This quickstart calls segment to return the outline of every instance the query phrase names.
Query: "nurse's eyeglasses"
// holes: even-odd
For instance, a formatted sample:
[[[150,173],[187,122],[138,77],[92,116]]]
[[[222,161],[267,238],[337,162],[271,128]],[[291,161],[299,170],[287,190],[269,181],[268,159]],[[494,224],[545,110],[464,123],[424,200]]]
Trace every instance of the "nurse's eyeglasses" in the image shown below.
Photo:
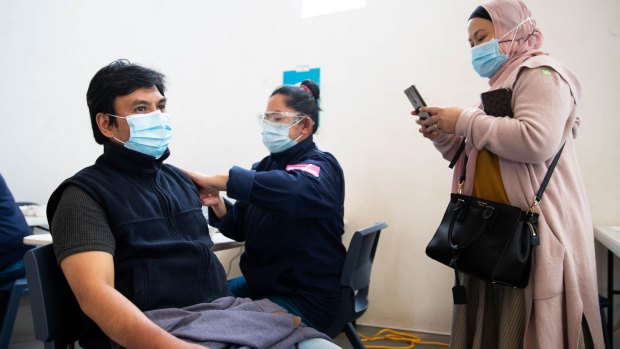
[[[258,114],[258,121],[261,126],[267,121],[275,123],[288,124],[292,124],[297,122],[306,117],[306,115],[298,112],[283,112],[267,111]]]

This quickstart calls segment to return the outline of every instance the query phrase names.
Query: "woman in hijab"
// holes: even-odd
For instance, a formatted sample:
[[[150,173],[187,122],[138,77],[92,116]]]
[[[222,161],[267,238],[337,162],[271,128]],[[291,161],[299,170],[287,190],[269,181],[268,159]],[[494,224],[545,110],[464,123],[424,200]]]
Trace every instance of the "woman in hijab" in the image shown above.
[[[430,118],[418,120],[422,135],[431,140],[446,160],[454,159],[462,142],[464,150],[455,167],[452,188],[456,192],[463,162],[467,156],[466,180],[462,189],[465,194],[528,209],[553,158],[565,142],[565,147],[538,209],[540,245],[534,249],[529,285],[524,289],[512,288],[490,284],[472,277],[465,276],[468,304],[455,305],[452,334],[452,348],[604,348],[598,301],[592,222],[575,148],[575,135],[580,122],[576,109],[581,93],[580,85],[574,74],[559,62],[540,50],[544,38],[527,6],[521,0],[492,0],[475,9],[468,22],[468,33],[474,70],[482,77],[489,78],[489,91],[510,87],[513,96],[508,99],[514,117],[487,113],[479,101],[477,107],[468,108],[448,107],[425,107],[418,110],[432,113]]]

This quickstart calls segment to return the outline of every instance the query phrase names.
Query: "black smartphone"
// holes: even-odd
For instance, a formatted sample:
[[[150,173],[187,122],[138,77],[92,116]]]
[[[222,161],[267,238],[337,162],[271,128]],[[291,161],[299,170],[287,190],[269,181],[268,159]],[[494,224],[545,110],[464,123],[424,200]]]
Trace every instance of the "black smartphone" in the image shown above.
[[[403,91],[415,109],[418,113],[418,115],[421,119],[425,119],[431,116],[429,112],[419,112],[420,107],[426,106],[426,104],[414,85],[412,85]]]

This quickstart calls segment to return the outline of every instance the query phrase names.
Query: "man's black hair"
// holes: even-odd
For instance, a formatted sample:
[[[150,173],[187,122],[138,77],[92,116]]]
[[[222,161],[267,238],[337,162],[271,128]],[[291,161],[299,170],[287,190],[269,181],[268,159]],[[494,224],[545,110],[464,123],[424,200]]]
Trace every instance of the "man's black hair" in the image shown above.
[[[120,59],[112,62],[98,71],[91,80],[89,86],[86,96],[88,105],[93,133],[95,139],[97,143],[102,144],[109,140],[100,131],[97,125],[96,116],[99,113],[116,114],[114,107],[114,102],[116,97],[128,95],[141,88],[147,88],[155,86],[163,96],[165,92],[165,76],[157,71],[132,63],[125,59]],[[110,124],[115,125],[117,119],[110,117]]]

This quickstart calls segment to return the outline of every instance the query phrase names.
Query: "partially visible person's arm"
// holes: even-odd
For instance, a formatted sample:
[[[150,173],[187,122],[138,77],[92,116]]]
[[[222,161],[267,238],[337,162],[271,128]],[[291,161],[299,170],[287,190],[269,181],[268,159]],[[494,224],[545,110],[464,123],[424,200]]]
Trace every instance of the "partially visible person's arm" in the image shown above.
[[[74,254],[64,259],[61,263],[62,270],[83,312],[97,324],[113,341],[126,348],[205,348],[202,346],[185,342],[173,336],[152,322],[132,303],[114,288],[114,267],[112,255],[106,252],[93,251]]]
[[[452,160],[461,144],[465,138],[451,134],[441,134],[433,140],[433,143],[436,148],[442,155],[444,159],[450,161]]]
[[[23,243],[23,237],[32,234],[31,228],[27,224],[26,220],[14,198],[7,184],[0,173],[0,269],[4,269],[21,260],[28,249],[32,248],[32,246],[28,246]]]
[[[203,204],[208,200],[208,195],[220,191],[227,191],[228,196],[242,202],[251,203],[263,209],[290,215],[294,218],[309,218],[325,216],[331,214],[334,209],[338,209],[340,197],[344,189],[344,183],[340,183],[340,170],[324,159],[303,160],[306,166],[315,168],[317,170],[273,170],[265,171],[247,170],[237,166],[231,168],[228,175],[219,175],[211,176],[184,170],[196,184],[199,190]],[[223,201],[214,203],[217,209],[212,207],[215,214],[219,218],[218,212],[224,204]]]
[[[230,169],[227,190],[228,196],[242,202],[250,203],[262,209],[277,214],[283,214],[292,219],[304,219],[324,217],[330,216],[342,208],[342,204],[344,193],[344,181],[341,169],[334,158],[330,160],[328,154],[321,158],[316,157],[301,160],[288,170],[274,170],[262,171],[248,170],[235,166]]]
[[[185,342],[171,335],[152,322],[132,303],[114,288],[114,266],[113,255],[115,248],[115,242],[104,211],[94,200],[78,187],[69,186],[64,191],[52,220],[51,225],[54,242],[54,248],[62,270],[83,312],[96,323],[107,336],[125,348],[205,348],[202,346]]]
[[[553,157],[560,147],[565,136],[570,136],[573,126],[573,122],[568,122],[575,104],[569,85],[558,73],[547,67],[523,69],[513,88],[514,110],[514,118],[487,116],[482,111],[474,109],[465,109],[461,115],[456,125],[456,134],[466,136],[470,142],[479,149],[485,148],[502,158],[517,162],[530,163],[541,163]]]

